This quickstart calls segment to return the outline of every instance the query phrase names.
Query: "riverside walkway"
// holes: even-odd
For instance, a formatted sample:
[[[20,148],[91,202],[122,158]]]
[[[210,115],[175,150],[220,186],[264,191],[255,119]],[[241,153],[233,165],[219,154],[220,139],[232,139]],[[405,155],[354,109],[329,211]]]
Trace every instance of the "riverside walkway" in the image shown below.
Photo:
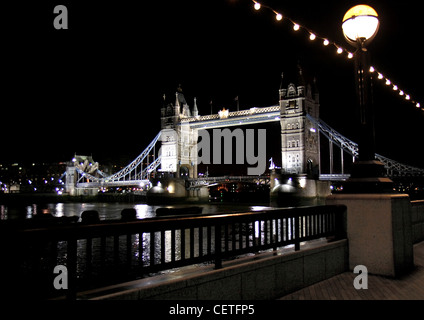
[[[396,279],[392,278],[368,274],[368,289],[356,290],[353,285],[353,281],[358,274],[351,272],[346,272],[297,291],[282,297],[278,300],[424,300],[424,241],[414,245],[414,256],[415,270],[406,275]]]

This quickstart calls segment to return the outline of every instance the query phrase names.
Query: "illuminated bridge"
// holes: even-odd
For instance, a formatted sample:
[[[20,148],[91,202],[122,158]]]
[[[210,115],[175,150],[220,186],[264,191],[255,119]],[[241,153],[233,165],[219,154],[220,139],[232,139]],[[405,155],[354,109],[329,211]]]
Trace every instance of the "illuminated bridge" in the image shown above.
[[[288,174],[299,174],[310,175],[313,171],[320,180],[335,181],[343,181],[349,177],[349,173],[345,172],[344,155],[349,154],[353,160],[358,156],[358,145],[332,128],[319,118],[319,95],[309,86],[289,84],[287,88],[279,89],[280,101],[278,105],[231,112],[225,109],[216,114],[199,116],[195,99],[193,109],[190,109],[180,88],[176,93],[176,99],[174,104],[164,105],[161,110],[161,130],[142,153],[123,169],[111,175],[107,175],[100,171],[88,172],[75,165],[69,166],[66,173],[66,186],[69,193],[76,189],[92,189],[106,187],[113,187],[136,186],[146,189],[150,186],[150,174],[155,171],[165,172],[189,181],[189,186],[206,186],[219,181],[225,181],[229,177],[199,177],[197,170],[198,160],[198,144],[199,130],[238,126],[278,121],[281,126],[281,154],[282,172]],[[389,177],[406,176],[424,176],[424,169],[406,165],[376,153],[376,159],[383,163]],[[329,142],[329,172],[322,172],[321,161],[326,156],[321,153],[321,138]],[[340,149],[341,167],[341,172],[334,172],[333,160],[334,154],[334,146]],[[248,176],[239,179],[259,179],[269,182],[266,177]],[[153,151],[153,161],[147,165],[142,165]]]

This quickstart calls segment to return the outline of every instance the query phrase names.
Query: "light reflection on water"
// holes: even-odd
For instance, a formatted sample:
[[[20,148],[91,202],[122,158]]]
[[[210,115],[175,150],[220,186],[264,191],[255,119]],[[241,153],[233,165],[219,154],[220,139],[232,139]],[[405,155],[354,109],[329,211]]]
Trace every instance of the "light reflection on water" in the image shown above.
[[[138,219],[148,218],[156,216],[155,212],[157,208],[164,207],[180,207],[185,205],[164,206],[160,205],[153,206],[146,204],[107,203],[51,203],[49,204],[34,204],[23,206],[9,206],[0,204],[0,220],[15,219],[30,219],[36,215],[48,212],[57,217],[64,217],[76,216],[80,217],[82,212],[88,210],[95,210],[99,212],[99,216],[101,220],[112,220],[121,218],[121,211],[125,208],[132,208],[136,209]],[[242,204],[202,204],[203,210],[203,214],[210,214],[222,212],[241,211],[257,211],[269,209],[269,206],[254,206]]]

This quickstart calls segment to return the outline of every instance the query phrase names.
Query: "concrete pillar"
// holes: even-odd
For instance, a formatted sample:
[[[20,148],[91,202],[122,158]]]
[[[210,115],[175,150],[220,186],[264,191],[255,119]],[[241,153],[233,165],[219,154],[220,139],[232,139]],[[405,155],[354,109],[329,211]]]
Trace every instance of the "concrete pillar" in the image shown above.
[[[339,194],[328,196],[326,202],[328,205],[339,204],[343,204],[347,206],[347,232],[349,247],[349,266],[351,270],[357,265],[363,265],[367,268],[369,273],[386,276],[397,277],[413,268],[413,251],[411,218],[412,212],[409,196],[405,194]]]

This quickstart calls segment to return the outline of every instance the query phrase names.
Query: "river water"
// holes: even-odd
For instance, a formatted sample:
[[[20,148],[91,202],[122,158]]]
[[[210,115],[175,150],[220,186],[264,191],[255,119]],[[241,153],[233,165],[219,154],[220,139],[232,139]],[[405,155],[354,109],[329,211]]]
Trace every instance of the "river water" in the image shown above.
[[[82,202],[80,203],[53,203],[47,204],[17,205],[4,205],[0,204],[0,220],[15,219],[30,219],[39,214],[43,214],[46,210],[56,217],[69,216],[81,216],[82,211],[90,210],[94,210],[98,211],[101,220],[112,220],[121,218],[121,211],[125,208],[132,208],[136,209],[138,219],[148,218],[156,216],[156,209],[162,207],[183,207],[188,205],[176,205],[170,206],[126,203],[86,203]],[[271,208],[270,206],[253,205],[245,204],[231,204],[217,203],[215,204],[199,204],[203,209],[202,214],[211,214],[223,212],[246,211],[256,211]]]

